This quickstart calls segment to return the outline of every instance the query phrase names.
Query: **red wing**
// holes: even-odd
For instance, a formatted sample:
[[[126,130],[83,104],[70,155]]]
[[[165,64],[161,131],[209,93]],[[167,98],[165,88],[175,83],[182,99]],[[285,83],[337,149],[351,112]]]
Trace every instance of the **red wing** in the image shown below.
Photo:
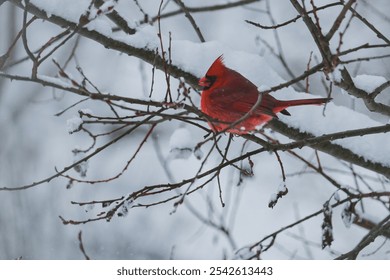
[[[230,89],[228,90],[221,88],[214,90],[209,96],[209,98],[213,108],[219,109],[219,111],[229,111],[232,113],[238,113],[239,115],[243,115],[250,111],[252,107],[256,104],[258,97],[259,96],[257,90],[253,93],[253,89],[245,92],[240,90],[235,92]],[[262,98],[261,103],[255,112],[259,114],[265,114],[274,117],[276,117],[272,110],[275,104],[273,96],[267,95],[263,95]]]

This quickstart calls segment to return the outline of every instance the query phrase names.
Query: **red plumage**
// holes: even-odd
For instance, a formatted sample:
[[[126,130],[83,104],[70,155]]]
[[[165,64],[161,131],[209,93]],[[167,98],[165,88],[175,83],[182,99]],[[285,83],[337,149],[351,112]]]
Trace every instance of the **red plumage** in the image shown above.
[[[208,70],[205,76],[199,80],[199,85],[203,87],[203,91],[201,97],[201,111],[212,118],[209,124],[213,131],[221,131],[227,129],[228,132],[236,134],[246,134],[251,131],[255,130],[257,126],[266,123],[276,116],[277,113],[289,114],[285,109],[290,106],[309,105],[317,105],[328,102],[331,98],[304,99],[280,101],[268,94],[262,95],[261,103],[249,116],[233,127],[228,128],[233,123],[237,121],[250,111],[257,101],[259,94],[257,87],[251,82],[240,74],[224,65],[222,56],[220,56],[214,62]]]

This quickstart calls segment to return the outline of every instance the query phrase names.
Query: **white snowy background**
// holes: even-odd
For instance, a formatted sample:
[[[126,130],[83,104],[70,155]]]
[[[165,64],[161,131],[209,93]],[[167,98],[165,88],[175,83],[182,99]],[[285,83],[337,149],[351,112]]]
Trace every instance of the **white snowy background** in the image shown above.
[[[311,172],[287,177],[288,194],[271,210],[268,206],[269,199],[277,192],[282,180],[278,162],[273,154],[263,153],[251,158],[254,163],[254,176],[246,179],[238,186],[239,174],[229,169],[221,172],[223,198],[226,206],[220,206],[218,186],[214,182],[185,199],[186,203],[175,208],[172,202],[148,208],[132,208],[125,217],[114,217],[110,222],[100,221],[79,225],[63,225],[59,217],[76,220],[92,218],[100,209],[82,208],[69,202],[99,200],[118,197],[149,185],[181,180],[195,175],[201,163],[191,151],[198,142],[203,141],[204,131],[186,124],[173,121],[157,127],[127,172],[115,181],[101,184],[75,184],[69,189],[65,188],[68,180],[61,178],[24,191],[0,191],[0,259],[82,259],[77,234],[82,229],[84,246],[89,256],[94,259],[211,259],[234,258],[236,250],[253,243],[281,228],[320,209],[336,190],[328,181]],[[107,105],[91,100],[82,103],[58,117],[54,115],[81,99],[77,96],[34,84],[0,79],[0,187],[21,186],[49,176],[76,160],[72,153],[73,148],[86,148],[92,140],[82,133],[73,133],[82,121],[77,110],[87,113],[107,114]],[[266,47],[256,38],[260,37],[275,46],[273,31],[262,30],[243,22],[249,20],[270,24],[269,19],[259,11],[265,7],[263,1],[245,7],[193,14],[207,42],[201,44],[188,20],[181,14],[161,21],[163,37],[167,45],[169,31],[172,35],[172,58],[174,64],[201,78],[216,57],[223,54],[227,65],[241,73],[261,88],[274,86],[288,79],[283,68]],[[88,77],[101,91],[141,99],[148,99],[152,77],[152,66],[138,59],[106,48],[89,39],[81,38],[75,56],[68,68],[77,77],[75,66],[79,64]],[[330,249],[321,250],[322,214],[278,235],[274,246],[261,257],[267,259],[330,259],[351,250],[368,231],[342,220],[340,207],[333,210],[334,241]],[[320,106],[289,108],[292,117],[279,116],[283,122],[316,135],[386,124],[389,118],[367,112],[361,102],[335,88],[332,102],[327,105],[325,117]],[[131,157],[147,132],[144,127],[87,162],[87,180],[99,180],[116,175]],[[317,49],[304,24],[299,21],[280,30],[284,53],[297,73],[305,71],[310,51]],[[390,134],[376,134],[369,136],[339,140],[335,142],[369,159],[390,166]],[[142,25],[134,36],[112,34],[110,21],[102,15],[91,22],[87,27],[134,46],[154,49],[159,46],[157,26]],[[354,81],[361,89],[372,90],[390,78],[389,59],[363,65],[355,72]],[[49,14],[56,14],[76,23],[89,4],[89,0],[30,0]],[[7,37],[10,29],[20,30],[22,19],[22,11],[5,2],[0,8],[0,54],[5,53],[11,39]],[[38,19],[28,30],[28,40],[32,49],[37,48],[61,30],[53,24]],[[375,35],[358,25],[353,25],[344,39],[345,48],[376,41]],[[143,16],[133,1],[120,0],[115,8],[135,26]],[[272,1],[272,13],[278,23],[296,16],[296,12],[288,1]],[[380,238],[363,252],[363,258],[389,259],[389,245]],[[287,175],[307,170],[303,163],[285,153],[280,152]],[[228,227],[233,241],[229,240],[219,231],[205,224],[193,214],[192,208],[216,223],[222,223]],[[163,100],[166,88],[164,73],[156,70],[153,95],[153,100]],[[328,155],[320,153],[322,166],[348,171],[348,165]],[[366,203],[365,208],[375,222],[387,215],[382,205]],[[282,99],[306,98],[304,94],[287,87],[273,95]],[[355,186],[354,179],[348,173],[332,172],[332,177],[346,186]],[[54,77],[58,71],[50,60],[40,67],[40,77]],[[139,1],[146,13],[153,16],[158,12],[159,1]],[[56,60],[63,62],[69,54],[75,41],[75,37],[55,54]],[[323,11],[321,19],[324,28],[329,28],[338,8]],[[8,72],[29,75],[31,71],[31,63],[25,62],[9,69]],[[388,21],[370,17],[386,36],[390,36]],[[244,139],[235,137],[230,152],[232,157],[240,153]],[[304,148],[296,152],[302,156],[315,161],[313,149]],[[313,94],[325,94],[318,81],[312,80],[311,90]],[[215,166],[221,159],[215,152],[206,163],[206,168]],[[194,1],[184,1],[188,7],[210,5],[210,1]],[[20,58],[26,56],[22,44],[18,44],[13,56]],[[390,8],[390,2],[377,0],[379,7]],[[387,184],[372,183],[379,190],[389,189]],[[171,0],[164,12],[178,9]],[[376,177],[374,173],[355,167],[362,174]],[[17,18],[15,27],[6,25],[12,17]],[[361,13],[368,17],[372,16],[372,11],[361,9]],[[193,100],[199,105],[199,96],[192,90]],[[171,87],[175,90],[179,82],[172,78]],[[275,135],[281,142],[289,142],[286,137]],[[203,156],[207,153],[210,143],[202,148]],[[257,146],[252,142],[245,149],[253,149]],[[227,143],[228,138],[225,134],[220,143]],[[166,160],[166,166],[161,165],[161,156]],[[318,6],[330,1],[316,1]],[[388,105],[389,97],[380,100]],[[227,2],[219,0],[212,4]]]

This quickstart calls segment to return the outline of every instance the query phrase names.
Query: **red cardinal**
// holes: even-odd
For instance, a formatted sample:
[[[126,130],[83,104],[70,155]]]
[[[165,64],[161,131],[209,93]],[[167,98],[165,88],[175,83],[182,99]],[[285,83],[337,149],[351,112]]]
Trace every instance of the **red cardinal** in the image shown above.
[[[227,129],[228,132],[241,135],[246,134],[256,129],[256,127],[269,121],[276,116],[279,112],[286,115],[290,115],[286,108],[291,106],[319,104],[328,102],[330,98],[305,99],[284,101],[278,100],[268,94],[262,95],[261,103],[251,114],[239,123],[232,127],[229,127],[249,112],[256,103],[260,93],[254,84],[237,72],[226,67],[223,62],[223,57],[219,56],[214,62],[208,70],[205,76],[199,80],[199,85],[204,88],[201,97],[201,111],[212,118],[209,123],[212,130],[218,132]]]

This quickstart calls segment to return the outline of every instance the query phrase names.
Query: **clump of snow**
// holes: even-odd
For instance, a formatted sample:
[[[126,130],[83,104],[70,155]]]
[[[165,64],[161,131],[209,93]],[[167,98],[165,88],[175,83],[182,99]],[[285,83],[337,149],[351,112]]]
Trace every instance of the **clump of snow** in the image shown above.
[[[111,33],[112,31],[112,24],[104,18],[99,17],[92,20],[85,26],[89,31],[98,30],[102,33],[105,34]]]
[[[160,46],[157,35],[158,32],[155,26],[146,25],[139,28],[138,28],[136,33],[130,36],[114,37],[118,40],[128,44],[137,48],[143,48],[151,50],[154,50]],[[114,35],[110,32],[109,34],[105,34],[111,37]]]
[[[131,209],[133,205],[134,200],[128,200],[124,201],[122,205],[118,210],[117,215],[120,217],[126,217],[128,215],[129,209]]]
[[[338,191],[337,191],[333,194],[333,199],[334,197],[335,201],[339,202],[337,201],[340,201],[340,196]]]
[[[383,76],[378,76],[363,74],[364,75],[359,75],[353,78],[353,81],[356,87],[365,91],[369,93],[373,91],[379,86],[387,82],[386,78],[382,77]]]
[[[224,45],[218,42],[214,41],[210,41],[202,44],[184,40],[172,40],[172,60],[173,64],[184,70],[193,74],[198,77],[202,77],[217,57],[227,52],[229,50]]]
[[[85,109],[80,109],[79,112],[79,114],[84,115],[93,115],[93,111],[92,110],[88,108],[83,108]]]
[[[110,21],[108,21],[106,17],[101,17],[101,16],[110,12],[113,10],[117,2],[115,1],[116,2],[109,0],[111,1],[106,1],[103,5],[98,8],[92,6],[88,17],[89,21],[86,27],[89,31],[96,30],[100,30],[98,31],[105,34],[109,34],[112,33],[112,29],[113,25]]]
[[[278,198],[276,193],[272,193],[269,199],[269,200],[268,204],[271,205],[275,205],[278,199]]]
[[[96,8],[91,11],[89,17],[90,21],[91,20],[95,18],[100,15],[106,14],[112,11],[115,7],[117,3],[117,1],[109,0],[107,1],[105,1],[97,10]]]
[[[193,139],[189,130],[185,128],[177,128],[171,136],[169,144],[170,148],[184,148],[193,146]]]
[[[316,105],[291,107],[288,109],[292,116],[286,116],[278,114],[279,119],[290,126],[298,129],[302,132],[308,132],[316,136],[350,130],[379,126],[383,125],[383,123],[378,122],[361,113],[352,110],[343,106],[338,106],[331,102],[326,105],[325,117],[323,114],[323,106],[314,106]],[[366,135],[362,137],[351,137],[334,141],[332,142],[352,151],[367,160],[374,162],[380,163],[386,166],[390,166],[390,145],[383,145],[383,143],[390,143],[390,133],[380,133],[378,134]],[[313,97],[307,94],[302,94],[294,93],[295,99],[298,99],[305,95],[311,97]],[[378,149],[379,145],[382,149]]]
[[[333,70],[334,71],[330,73],[331,80],[336,83],[337,83],[341,82],[342,78],[341,74],[341,70],[345,67],[341,65],[339,65]]]
[[[280,183],[277,190],[278,193],[286,193],[288,191],[286,186],[286,182],[284,181]]]
[[[355,86],[360,89],[368,93],[370,93],[373,91],[378,87],[387,81],[385,77],[372,75],[363,74],[352,78],[353,81]],[[341,89],[341,93],[344,94],[349,94],[343,89]],[[352,95],[348,95],[352,97],[350,98],[356,98]]]
[[[184,128],[177,128],[171,136],[169,141],[170,153],[170,157],[176,159],[186,159],[190,157],[194,149],[195,143],[190,131],[188,129]]]
[[[128,214],[129,209],[128,208],[126,205],[122,205],[118,210],[117,213],[118,217],[126,217]]]
[[[279,199],[286,195],[288,192],[288,190],[286,186],[286,182],[284,181],[280,183],[277,189],[277,193],[275,193],[271,194],[268,204],[269,209],[270,208],[273,208],[277,203]]]
[[[62,17],[67,20],[77,23],[80,17],[88,8],[90,4],[90,0],[69,0],[63,1],[65,0],[30,0],[30,3],[42,10],[46,12],[47,16],[50,17],[54,14],[54,15]]]
[[[373,223],[377,224],[381,222],[381,217],[374,214],[375,215],[366,212],[362,212],[359,208],[355,208],[354,211],[356,219],[363,220],[367,220],[372,222]]]
[[[69,134],[71,134],[80,130],[81,126],[83,122],[83,121],[80,117],[76,117],[76,116],[72,118],[67,120],[67,129]]]

